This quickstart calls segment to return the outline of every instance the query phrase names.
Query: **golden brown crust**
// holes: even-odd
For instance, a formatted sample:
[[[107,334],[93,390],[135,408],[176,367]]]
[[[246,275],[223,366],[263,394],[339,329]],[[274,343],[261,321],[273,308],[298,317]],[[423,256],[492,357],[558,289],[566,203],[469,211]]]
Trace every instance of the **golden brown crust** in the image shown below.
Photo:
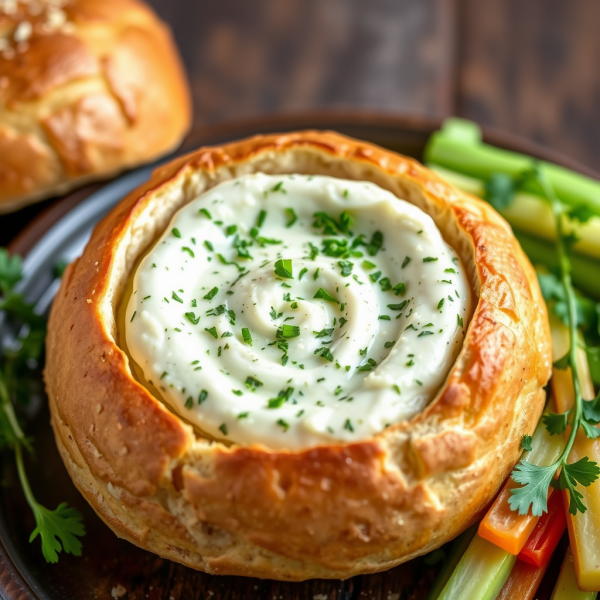
[[[34,11],[28,3],[17,2],[14,11],[0,5],[0,196],[0,213],[66,190],[94,178],[106,177],[118,171],[156,158],[177,146],[191,123],[191,106],[185,76],[169,32],[148,7],[135,0],[43,0]],[[35,152],[35,161],[27,159]]]
[[[98,225],[81,259],[68,269],[51,313],[47,346],[46,380],[57,442],[74,481],[116,533],[166,557],[209,572],[298,580],[313,577],[344,577],[385,569],[435,548],[462,531],[488,503],[518,458],[522,434],[531,434],[543,408],[544,388],[550,374],[550,342],[546,311],[533,270],[504,220],[487,204],[454,188],[413,160],[334,133],[302,132],[284,135],[259,136],[217,148],[204,148],[158,169],[148,183],[133,192]],[[229,447],[202,439],[133,379],[126,354],[119,348],[115,311],[137,259],[162,232],[176,209],[221,181],[255,171],[270,173],[312,173],[372,181],[426,210],[467,267],[476,304],[460,354],[437,398],[411,421],[397,423],[369,441],[297,451],[273,451],[260,446]],[[104,502],[93,500],[100,489]]]

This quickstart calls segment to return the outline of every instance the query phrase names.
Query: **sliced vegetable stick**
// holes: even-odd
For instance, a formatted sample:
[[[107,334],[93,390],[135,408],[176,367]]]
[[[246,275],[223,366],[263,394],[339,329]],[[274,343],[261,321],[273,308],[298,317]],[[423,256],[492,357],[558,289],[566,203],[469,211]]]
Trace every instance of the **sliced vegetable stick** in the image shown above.
[[[561,567],[560,574],[552,595],[551,600],[595,600],[597,597],[597,592],[581,591],[578,586],[575,574],[574,563],[570,547],[568,548],[563,562]]]
[[[532,600],[535,596],[540,584],[549,565],[549,561],[545,563],[541,568],[518,560],[517,561],[496,600]]]
[[[439,596],[438,600],[494,600],[502,588],[516,560],[515,556],[501,549],[476,534],[471,543]]]
[[[437,600],[442,590],[451,576],[454,570],[470,544],[477,531],[477,526],[473,525],[457,537],[449,546],[447,550],[447,554],[432,586],[427,596],[426,600]]]
[[[566,528],[566,521],[562,495],[558,493],[554,493],[550,495],[548,503],[548,512],[543,514],[524,547],[518,556],[519,560],[530,564],[536,567],[541,567],[548,564]]]
[[[586,512],[573,516],[567,512],[566,517],[575,570],[580,589],[589,590],[600,590],[600,478],[587,487],[577,486],[577,490],[583,495],[582,501],[587,508]],[[574,395],[570,370],[555,370],[552,380],[552,385],[558,412],[565,412],[573,405]],[[600,443],[596,440],[589,440],[580,430],[567,462],[574,462],[586,456],[600,464]],[[578,348],[577,357],[582,395],[584,399],[591,399],[595,396],[586,355],[584,350]],[[563,324],[552,318],[551,323],[554,356],[555,360],[565,355],[568,347],[568,332]],[[566,512],[569,505],[568,491],[563,492]]]
[[[534,529],[539,519],[529,513],[525,515],[520,515],[509,507],[510,490],[520,486],[510,477],[480,524],[478,532],[480,536],[512,554],[518,555],[526,543],[529,536]],[[532,451],[523,454],[522,459],[527,460],[533,464],[540,466],[551,465],[560,455],[564,441],[560,436],[550,436],[542,422],[540,420],[533,436],[532,444]],[[549,401],[546,410],[554,411],[554,405]]]
[[[539,196],[527,193],[517,193],[509,207],[499,209],[500,214],[514,227],[523,231],[552,242],[556,240],[556,224],[549,202]],[[592,217],[584,224],[567,219],[566,233],[573,231],[577,232],[578,239],[573,246],[576,251],[600,259],[600,217]],[[483,181],[450,170],[435,164],[430,164],[429,167],[445,179],[461,189],[480,197],[484,197],[485,193]]]

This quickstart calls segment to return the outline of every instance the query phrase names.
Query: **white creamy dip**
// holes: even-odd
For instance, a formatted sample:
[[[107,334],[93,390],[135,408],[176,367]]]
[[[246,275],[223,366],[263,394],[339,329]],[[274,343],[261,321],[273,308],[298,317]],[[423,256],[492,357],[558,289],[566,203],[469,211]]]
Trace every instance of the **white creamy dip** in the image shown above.
[[[418,208],[373,184],[321,176],[256,174],[220,184],[183,207],[137,269],[126,313],[126,341],[130,354],[150,382],[177,413],[213,437],[243,444],[260,443],[268,447],[296,449],[327,443],[365,439],[421,411],[436,394],[460,350],[470,310],[469,285],[458,257],[442,238],[432,219]]]

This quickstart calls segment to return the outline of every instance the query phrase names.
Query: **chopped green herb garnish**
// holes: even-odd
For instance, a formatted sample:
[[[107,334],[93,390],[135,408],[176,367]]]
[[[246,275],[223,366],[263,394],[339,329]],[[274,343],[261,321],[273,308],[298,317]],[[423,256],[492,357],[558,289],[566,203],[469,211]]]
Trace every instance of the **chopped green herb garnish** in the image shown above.
[[[210,328],[205,328],[204,330],[209,333],[212,337],[216,339],[218,338],[218,334],[216,328],[214,326]]]
[[[367,252],[370,256],[374,256],[378,253],[382,246],[383,242],[383,235],[379,230],[373,233],[370,243],[366,247]]]
[[[284,324],[277,329],[276,333],[276,337],[285,339],[297,337],[300,335],[300,330],[299,326],[296,326]]]
[[[285,211],[286,216],[287,214],[288,220],[286,224],[286,228],[290,228],[296,222],[298,218],[293,208],[286,208]]]
[[[388,277],[384,277],[379,280],[379,285],[381,286],[381,290],[384,292],[389,290],[392,289],[391,281]]]
[[[302,268],[299,274],[298,279],[299,280],[301,280],[303,276],[308,270],[305,266],[304,268]]]
[[[195,258],[195,255],[192,249],[188,247],[182,247],[182,251],[185,252],[186,252],[193,258]]]
[[[217,254],[217,257],[222,264],[226,265],[230,265],[236,267],[237,271],[241,273],[244,271],[244,267],[239,265],[239,264],[234,261],[229,261],[221,254]]]
[[[248,418],[249,414],[249,412],[242,412],[237,415],[237,420],[239,420],[243,419]]]
[[[173,290],[172,295],[172,299],[180,303],[183,303],[183,301]]]
[[[198,399],[198,404],[201,404],[206,401],[208,394],[207,390],[203,389],[200,393]]]
[[[379,315],[378,318],[380,320],[387,320],[387,321],[391,320],[391,317],[388,315]]]
[[[224,423],[220,425],[218,429],[221,431],[223,435],[227,436],[228,434],[228,429],[226,424]]]
[[[417,337],[421,337],[429,335],[433,335],[434,333],[435,332],[428,330],[424,330],[426,331],[421,331]]]
[[[288,430],[290,426],[289,425],[286,421],[282,419],[278,419],[276,423],[284,429],[284,431],[286,431]]]
[[[177,238],[181,238],[181,234],[178,228],[173,228],[172,230],[172,234]]]
[[[201,208],[203,209],[199,209],[199,213],[203,214],[204,215],[209,219],[212,219],[212,215],[211,214],[206,208]]]
[[[228,237],[236,233],[237,229],[237,225],[233,224],[235,225],[231,225],[226,228],[226,237]]]
[[[339,303],[339,300],[338,300],[327,292],[321,288],[319,288],[315,294],[313,298],[318,299],[323,299],[330,302]]]
[[[397,296],[403,296],[406,292],[406,284],[401,282],[397,284],[391,289],[394,291],[394,295]]]
[[[193,312],[188,312],[184,313],[185,317],[194,325],[197,325],[200,320],[200,316],[196,317],[195,313]]]
[[[338,265],[340,266],[341,270],[341,275],[344,277],[348,276],[351,274],[354,264],[350,261],[338,261]]]
[[[343,327],[347,321],[348,320],[343,317],[340,317],[339,321],[340,327],[340,329],[343,328]]]
[[[394,341],[386,341],[384,344],[384,346],[386,349],[394,346],[396,342]]]
[[[187,398],[185,402],[185,408],[190,409],[193,407],[193,399],[191,396]]]
[[[346,419],[344,426],[344,430],[345,429],[351,432],[354,432],[354,428],[352,424],[350,419]]]
[[[436,257],[425,257],[424,259],[423,257],[423,262],[426,263],[438,261],[438,258]]]
[[[362,263],[362,267],[367,270],[368,270],[372,269],[376,267],[376,264],[371,262],[367,260],[364,260]]]
[[[330,362],[334,361],[333,360],[333,356],[329,348],[325,347],[319,347],[321,348],[317,348],[314,352],[315,355],[318,355]]]
[[[410,301],[406,300],[405,300],[397,304],[388,304],[387,307],[391,309],[391,310],[400,311],[404,309],[408,303]]]
[[[459,315],[457,313],[457,322],[460,328],[462,328],[464,327],[463,318]]]
[[[280,181],[273,187],[271,191],[276,192],[281,191],[279,192],[286,193],[287,193],[285,189],[283,189],[283,186],[284,182],[282,181]]]
[[[217,295],[218,291],[218,287],[215,286],[205,295],[202,297],[207,300],[211,300]]]
[[[403,269],[411,262],[411,258],[408,256],[407,255],[403,261],[401,268]]]
[[[272,398],[268,400],[267,408],[271,409],[278,408],[282,406],[286,402],[289,400],[294,391],[294,388],[288,387],[287,389],[281,390],[276,398]]]
[[[265,221],[267,214],[266,210],[261,210],[258,215],[256,224],[258,228],[262,227]]]
[[[134,319],[137,313],[137,311],[134,311],[134,312],[131,318],[130,322],[132,322]]]
[[[382,274],[381,271],[377,271],[377,272],[370,274],[369,276],[372,282],[376,282]]]
[[[240,390],[235,390],[231,389],[232,393],[238,396],[242,396],[243,394],[244,393]]]
[[[259,387],[263,386],[265,384],[259,380],[253,377],[249,376],[248,375],[245,382],[245,386],[252,391],[254,391]]]
[[[214,247],[212,243],[210,241],[206,240],[204,241],[204,245],[208,250],[213,251],[214,251]]]
[[[313,331],[313,335],[314,333],[316,338],[330,337],[333,333],[334,329],[333,327],[331,328],[325,328],[319,331]]]
[[[441,310],[444,304],[445,300],[443,297],[439,302],[436,309]]]
[[[274,269],[276,275],[283,278],[293,278],[292,261],[291,259],[280,259],[275,262]]]
[[[250,331],[248,328],[242,328],[242,336],[243,340],[247,345],[252,346],[252,339]]]

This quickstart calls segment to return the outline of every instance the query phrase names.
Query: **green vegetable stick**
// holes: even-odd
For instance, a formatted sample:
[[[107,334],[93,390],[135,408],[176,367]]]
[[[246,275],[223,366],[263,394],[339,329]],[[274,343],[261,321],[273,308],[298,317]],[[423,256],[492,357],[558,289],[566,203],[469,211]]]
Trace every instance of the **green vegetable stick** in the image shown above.
[[[499,210],[500,214],[515,228],[532,234],[538,237],[553,241],[556,240],[556,228],[550,205],[546,200],[537,195],[525,193],[517,193],[510,206]],[[600,217],[593,217],[583,224],[575,220],[566,219],[566,231],[574,231],[579,239],[573,246],[574,250],[582,254],[591,256],[600,260]],[[485,194],[484,181],[458,173],[435,164],[430,164],[429,167],[445,179],[460,189],[483,198]]]
[[[570,257],[572,269],[572,277],[574,285],[582,292],[600,300],[600,261],[592,258],[573,253]],[[537,238],[527,233],[522,232],[515,229],[514,232],[523,249],[534,265],[538,264],[542,264],[551,269],[555,270],[558,266],[558,260],[555,247],[553,243]]]
[[[437,600],[440,594],[472,540],[477,531],[478,524],[472,526],[457,537],[454,541],[449,544],[446,557],[429,593],[426,600]]]
[[[557,582],[555,586],[551,600],[595,600],[597,597],[597,592],[583,591],[579,589],[576,578],[574,569],[572,553],[569,546],[565,555]]]
[[[491,543],[476,535],[469,546],[437,600],[494,600],[502,588],[512,569],[517,557],[508,553]]]
[[[449,119],[444,124],[442,130],[435,132],[430,138],[424,152],[424,157],[427,162],[435,163],[452,170],[487,181],[493,173],[502,172],[514,177],[532,167],[532,157],[497,148],[481,142],[481,134],[475,124],[459,119]],[[600,217],[600,183],[592,179],[559,166],[542,162],[551,184],[559,198],[566,204],[573,207],[585,206]],[[537,192],[536,188],[529,188],[525,184],[525,190]]]
[[[532,219],[532,226],[529,231],[524,231],[511,222],[515,234],[524,250],[529,257],[533,264],[542,264],[551,269],[555,269],[559,266],[554,244],[550,241],[542,239],[534,230],[539,221]],[[600,299],[600,263],[597,259],[574,252],[571,256],[572,275],[575,286],[582,291]],[[470,193],[481,196],[483,188],[481,181],[472,178],[461,174],[434,166],[435,170],[439,172],[441,176],[461,189]],[[596,256],[600,255],[600,232],[598,237],[589,241],[594,245],[592,253]],[[515,205],[525,196],[518,193],[515,198]],[[534,197],[527,195],[527,199]],[[593,236],[596,232],[594,227]]]

